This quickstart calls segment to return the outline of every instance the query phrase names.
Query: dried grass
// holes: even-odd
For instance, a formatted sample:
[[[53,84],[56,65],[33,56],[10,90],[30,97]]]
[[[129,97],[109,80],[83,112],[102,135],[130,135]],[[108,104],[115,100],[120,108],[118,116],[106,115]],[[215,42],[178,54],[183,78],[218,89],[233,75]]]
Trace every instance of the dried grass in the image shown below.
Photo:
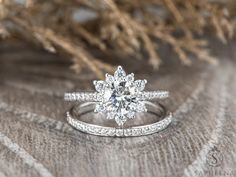
[[[207,40],[201,37],[196,38],[195,36],[202,36],[207,31],[215,34],[224,44],[229,39],[233,38],[236,24],[234,16],[236,15],[234,12],[236,4],[232,1],[186,0],[125,0],[57,0],[50,1],[42,0],[27,0],[22,4],[12,0],[0,0],[0,34],[3,39],[9,38],[12,35],[22,38],[42,47],[51,52],[55,52],[62,51],[70,56],[74,64],[71,68],[78,72],[85,67],[89,67],[98,77],[102,77],[104,71],[109,71],[113,70],[113,66],[97,58],[90,53],[90,48],[95,47],[105,54],[116,52],[120,52],[134,59],[143,59],[144,55],[148,55],[149,62],[154,69],[158,69],[163,59],[158,54],[158,40],[170,45],[179,57],[180,61],[185,65],[189,65],[193,62],[188,58],[188,53],[192,53],[200,59],[216,64],[217,60],[210,55],[208,47]],[[79,21],[74,18],[74,13],[86,10],[92,14],[92,18],[84,21]],[[173,35],[178,31],[181,35]],[[144,54],[141,50],[145,50]]]

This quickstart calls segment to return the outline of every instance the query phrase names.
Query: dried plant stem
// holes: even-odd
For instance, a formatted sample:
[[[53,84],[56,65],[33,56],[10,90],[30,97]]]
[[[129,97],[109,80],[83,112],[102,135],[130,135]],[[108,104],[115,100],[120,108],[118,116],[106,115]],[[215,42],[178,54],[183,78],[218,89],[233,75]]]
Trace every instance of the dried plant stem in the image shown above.
[[[95,73],[98,77],[102,77],[104,71],[112,71],[114,67],[109,64],[109,60],[104,62],[91,54],[90,47],[95,47],[104,54],[122,53],[122,56],[131,56],[130,59],[143,59],[147,54],[149,63],[155,69],[159,68],[163,60],[158,53],[159,41],[169,44],[176,53],[183,64],[191,66],[192,60],[187,57],[189,53],[193,54],[202,60],[215,64],[218,62],[209,52],[206,39],[195,38],[196,34],[200,36],[209,28],[223,43],[227,43],[227,38],[233,38],[236,27],[235,13],[236,3],[227,4],[223,1],[213,0],[203,0],[199,1],[195,0],[148,0],[144,1],[132,0],[97,0],[93,1],[89,0],[70,0],[66,1],[62,0],[52,1],[40,0],[27,0],[24,5],[12,0],[0,0],[0,37],[5,38],[16,31],[15,35],[38,44],[50,52],[54,52],[62,51],[70,56],[74,64],[72,68],[78,72],[87,67]],[[74,14],[81,10],[87,10],[93,13],[92,18],[85,21],[77,21]],[[180,35],[172,35],[177,31]]]
[[[37,36],[41,36],[42,37],[40,43],[41,41],[43,45],[48,45],[45,47],[52,49],[51,51],[55,51],[54,47],[52,45],[58,46],[64,50],[71,55],[74,56],[79,59],[78,62],[83,62],[89,66],[91,70],[95,72],[99,78],[103,78],[103,72],[100,70],[103,69],[110,71],[113,69],[110,65],[104,63],[98,60],[97,61],[93,60],[89,60],[88,58],[92,58],[89,53],[88,53],[82,48],[72,42],[68,39],[59,35],[55,34],[52,30],[44,28],[37,26],[31,26],[27,24],[22,20],[18,18],[15,18],[11,20],[16,23],[33,34]]]

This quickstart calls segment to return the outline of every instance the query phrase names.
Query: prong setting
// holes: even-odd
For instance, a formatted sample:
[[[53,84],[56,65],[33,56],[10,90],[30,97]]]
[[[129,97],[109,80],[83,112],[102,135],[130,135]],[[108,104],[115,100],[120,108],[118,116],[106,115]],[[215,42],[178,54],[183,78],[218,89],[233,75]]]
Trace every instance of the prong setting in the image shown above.
[[[108,119],[115,119],[115,120],[119,126],[123,126],[124,123],[129,119],[135,118],[134,117],[135,113],[138,112],[144,111],[145,113],[146,108],[144,102],[138,97],[136,95],[141,93],[144,89],[147,82],[146,80],[134,80],[134,75],[133,73],[126,75],[126,73],[121,66],[118,66],[117,70],[115,71],[114,76],[107,74],[104,76],[106,77],[105,81],[94,81],[95,88],[98,93],[102,93],[102,100],[100,100],[97,104],[96,108],[96,112],[105,112],[102,108],[101,110],[101,105],[103,105],[107,110],[111,110],[112,113],[108,113],[107,116]],[[131,108],[135,107],[138,109],[133,109]]]

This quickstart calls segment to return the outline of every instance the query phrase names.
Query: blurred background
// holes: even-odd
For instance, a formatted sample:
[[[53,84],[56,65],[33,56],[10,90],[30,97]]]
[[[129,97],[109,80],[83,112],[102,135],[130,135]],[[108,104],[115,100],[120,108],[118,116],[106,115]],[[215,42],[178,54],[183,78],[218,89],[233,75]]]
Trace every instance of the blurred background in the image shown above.
[[[93,177],[155,177],[236,176],[236,132],[236,76],[236,47],[235,43],[236,17],[236,0],[230,0],[0,0],[0,177]],[[65,118],[65,112],[75,103],[63,102],[64,93],[69,92],[94,90],[93,79],[103,79],[106,72],[113,73],[117,65],[122,65],[127,73],[135,72],[135,79],[147,79],[146,90],[170,90],[170,98],[161,101],[174,115],[173,123],[163,131],[149,136],[129,138],[109,138],[92,136],[78,131],[69,126]]]
[[[154,70],[158,70],[168,58],[168,56],[161,56],[161,50],[164,50],[163,46],[167,47],[176,54],[176,58],[181,64],[189,66],[195,62],[188,56],[192,55],[208,64],[217,64],[219,61],[216,56],[212,55],[209,46],[207,36],[215,37],[224,44],[229,40],[234,40],[234,34],[236,26],[235,16],[236,4],[234,0],[149,0],[145,1],[133,0],[94,0],[90,1],[82,0],[55,0],[51,1],[37,0],[0,0],[0,27],[1,43],[5,43],[9,41],[12,43],[23,42],[35,47],[43,49],[55,55],[59,55],[64,57],[71,61],[69,67],[77,73],[83,72],[86,69],[93,73],[98,77],[102,78],[105,72],[109,72],[114,70],[114,65],[123,63],[122,59],[129,60],[125,63],[133,63],[145,61]]]

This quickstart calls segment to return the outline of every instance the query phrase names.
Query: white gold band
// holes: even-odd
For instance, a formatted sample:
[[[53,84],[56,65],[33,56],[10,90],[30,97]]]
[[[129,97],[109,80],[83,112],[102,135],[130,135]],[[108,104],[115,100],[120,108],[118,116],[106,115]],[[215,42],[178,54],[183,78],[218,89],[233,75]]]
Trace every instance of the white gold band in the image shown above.
[[[171,122],[172,118],[172,114],[167,114],[164,107],[163,108],[163,112],[161,116],[162,120],[149,124],[139,126],[127,127],[129,128],[112,127],[102,126],[89,123],[79,120],[81,114],[82,116],[83,112],[83,107],[84,107],[90,104],[95,104],[93,103],[87,103],[79,105],[80,112],[82,110],[80,114],[75,117],[73,114],[73,109],[76,107],[74,107],[69,111],[66,113],[68,123],[75,128],[80,131],[90,134],[101,136],[108,136],[115,137],[113,136],[124,137],[140,136],[152,134],[160,131],[166,128]],[[160,109],[160,104],[156,104],[149,102],[145,103],[152,107],[154,111],[157,109]],[[87,113],[93,111],[91,110],[92,111],[87,111]],[[151,112],[151,113],[155,114],[155,112]],[[156,113],[157,116],[160,114]]]

